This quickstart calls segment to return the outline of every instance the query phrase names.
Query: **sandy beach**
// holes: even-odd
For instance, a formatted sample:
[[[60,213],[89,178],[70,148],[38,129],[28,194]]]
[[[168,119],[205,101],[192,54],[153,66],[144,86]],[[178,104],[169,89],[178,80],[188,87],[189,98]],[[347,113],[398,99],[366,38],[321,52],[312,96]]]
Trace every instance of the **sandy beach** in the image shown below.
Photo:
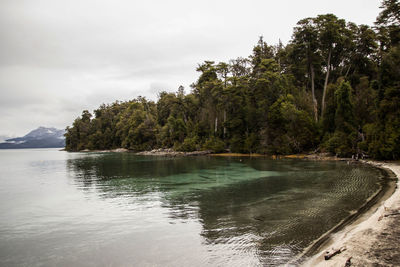
[[[400,165],[395,163],[382,163],[371,161],[363,161],[366,163],[382,168],[388,169],[394,173],[397,179],[395,192],[385,200],[364,214],[353,223],[350,224],[340,231],[331,235],[327,241],[318,249],[316,254],[302,263],[302,266],[396,266],[400,266],[400,192],[399,187],[400,183],[398,179],[400,176]],[[327,252],[331,253],[339,250],[342,251],[328,260],[324,258]]]

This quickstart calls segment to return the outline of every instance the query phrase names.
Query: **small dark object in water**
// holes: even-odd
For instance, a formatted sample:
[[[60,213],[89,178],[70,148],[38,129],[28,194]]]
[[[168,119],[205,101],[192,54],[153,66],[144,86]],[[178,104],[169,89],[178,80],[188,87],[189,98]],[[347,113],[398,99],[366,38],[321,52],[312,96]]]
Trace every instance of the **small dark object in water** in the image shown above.
[[[264,221],[265,219],[265,217],[263,216],[256,216],[258,217],[254,217],[254,219],[260,221]]]

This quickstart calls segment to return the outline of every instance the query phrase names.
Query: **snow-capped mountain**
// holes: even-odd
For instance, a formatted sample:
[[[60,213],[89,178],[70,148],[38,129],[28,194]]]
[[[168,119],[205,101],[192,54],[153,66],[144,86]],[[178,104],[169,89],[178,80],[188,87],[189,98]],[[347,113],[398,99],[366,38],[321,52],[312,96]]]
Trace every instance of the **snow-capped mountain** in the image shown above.
[[[15,138],[8,139],[4,142],[0,144],[0,149],[23,148],[42,148],[65,147],[65,139],[64,135],[65,131],[54,128],[40,127],[34,130],[33,130],[24,136]]]

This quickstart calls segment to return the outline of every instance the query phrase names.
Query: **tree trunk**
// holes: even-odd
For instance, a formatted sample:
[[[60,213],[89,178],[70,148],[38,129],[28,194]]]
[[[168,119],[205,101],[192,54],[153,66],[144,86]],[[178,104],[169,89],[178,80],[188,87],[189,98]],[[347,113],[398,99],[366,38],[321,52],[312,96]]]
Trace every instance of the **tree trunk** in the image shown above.
[[[215,120],[215,124],[214,133],[216,134],[217,133],[218,125],[218,118],[216,115]]]
[[[332,46],[329,50],[327,65],[327,70],[324,85],[322,100],[321,107],[321,118],[323,117],[325,106],[325,99],[327,87],[329,77],[330,67],[330,62],[331,58]]]
[[[313,102],[313,106],[315,118],[316,123],[318,120],[318,104],[315,95],[315,76],[314,69],[312,64],[310,64],[311,80],[312,98]]]
[[[224,110],[224,123],[223,134],[223,138],[225,138],[226,134],[226,125],[225,127],[226,119],[226,110]]]
[[[351,66],[350,64],[346,72],[345,77],[346,78],[348,76]]]

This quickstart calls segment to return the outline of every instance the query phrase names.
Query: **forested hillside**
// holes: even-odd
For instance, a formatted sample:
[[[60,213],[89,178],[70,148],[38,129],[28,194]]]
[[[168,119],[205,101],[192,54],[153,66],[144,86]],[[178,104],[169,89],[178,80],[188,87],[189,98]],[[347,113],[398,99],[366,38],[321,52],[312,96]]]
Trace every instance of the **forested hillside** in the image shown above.
[[[160,92],[157,103],[141,97],[127,102],[117,102],[101,106],[91,114],[86,110],[66,130],[66,150],[73,151],[88,149],[109,149],[121,147],[138,151],[159,148],[171,148],[182,151],[209,149],[218,152],[228,150],[235,152],[277,154],[285,154],[318,151],[330,152],[339,156],[346,156],[361,153],[380,159],[400,159],[400,4],[398,0],[383,0],[382,9],[373,27],[351,23],[330,14],[300,20],[295,27],[289,44],[268,45],[260,38],[249,57],[235,59],[225,62],[206,61],[198,66],[199,77],[187,93],[183,87],[178,88],[177,93]]]

